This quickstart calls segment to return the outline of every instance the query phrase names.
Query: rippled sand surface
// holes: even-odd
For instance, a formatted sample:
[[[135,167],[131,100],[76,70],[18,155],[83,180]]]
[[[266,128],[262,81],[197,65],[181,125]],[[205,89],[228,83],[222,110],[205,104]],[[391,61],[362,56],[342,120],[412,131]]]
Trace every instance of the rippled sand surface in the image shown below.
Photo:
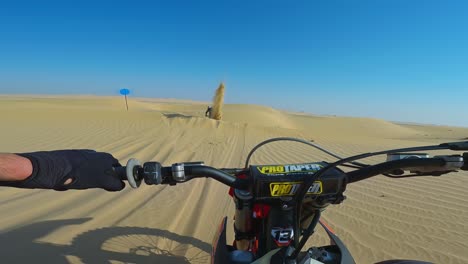
[[[468,137],[468,129],[441,126],[401,125],[375,119],[314,116],[280,111],[266,107],[253,105],[226,105],[223,121],[210,120],[204,117],[206,104],[196,102],[155,99],[131,99],[127,113],[122,98],[104,97],[62,97],[0,96],[0,151],[5,152],[20,152],[75,148],[88,148],[112,153],[124,164],[131,156],[144,161],[159,161],[165,165],[186,161],[203,161],[208,165],[218,167],[242,167],[249,150],[260,141],[273,137],[290,136],[311,140],[343,156],[384,149],[455,141]],[[213,180],[198,179],[176,186],[142,186],[136,190],[128,188],[118,193],[95,190],[59,192],[44,190],[25,190],[0,187],[0,253],[2,263],[209,263],[212,238],[222,217],[229,216],[228,242],[232,240],[233,203],[227,194],[228,188]],[[419,259],[439,263],[468,263],[468,173],[455,173],[441,177],[430,177],[396,180],[379,176],[347,187],[347,198],[343,204],[329,207],[323,216],[345,242],[358,263],[371,263],[381,260],[395,258]],[[330,160],[326,155],[294,143],[274,143],[254,155],[254,163],[274,163]],[[328,241],[322,231],[310,239],[310,244],[323,244]]]

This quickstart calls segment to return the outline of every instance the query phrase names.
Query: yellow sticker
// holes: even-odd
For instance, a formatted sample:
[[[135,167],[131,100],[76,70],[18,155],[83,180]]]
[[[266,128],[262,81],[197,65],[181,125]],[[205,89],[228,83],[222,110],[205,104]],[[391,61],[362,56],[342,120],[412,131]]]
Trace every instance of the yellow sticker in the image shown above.
[[[275,183],[270,183],[270,190],[271,196],[275,197],[284,196],[291,196],[295,194],[299,188],[301,186],[302,182],[273,182]],[[322,182],[320,181],[315,181],[310,187],[307,193],[308,194],[321,194],[322,192]]]
[[[285,171],[285,170],[284,166],[282,166],[278,165],[280,166],[268,166],[258,167],[259,171],[263,174],[267,174],[284,173]]]

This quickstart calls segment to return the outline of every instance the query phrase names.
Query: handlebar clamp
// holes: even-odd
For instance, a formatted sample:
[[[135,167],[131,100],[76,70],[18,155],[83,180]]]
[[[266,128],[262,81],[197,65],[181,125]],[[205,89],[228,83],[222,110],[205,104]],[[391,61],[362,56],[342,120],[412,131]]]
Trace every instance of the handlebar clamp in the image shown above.
[[[200,161],[196,162],[192,162],[176,163],[172,165],[172,178],[177,182],[184,182],[191,179],[191,175],[192,171],[190,167],[193,166],[204,166],[204,163]],[[187,175],[186,172],[186,168],[187,170]]]
[[[172,177],[175,181],[179,182],[183,182],[186,180],[185,169],[185,165],[182,163],[176,163],[172,165]]]

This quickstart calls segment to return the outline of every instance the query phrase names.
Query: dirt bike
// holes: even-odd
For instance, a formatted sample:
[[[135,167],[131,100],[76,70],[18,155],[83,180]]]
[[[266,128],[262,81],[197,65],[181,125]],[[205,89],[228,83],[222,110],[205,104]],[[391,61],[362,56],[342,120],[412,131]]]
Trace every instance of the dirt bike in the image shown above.
[[[438,176],[459,170],[468,170],[468,152],[462,154],[431,156],[425,153],[413,153],[421,151],[443,150],[468,151],[468,141],[447,143],[436,145],[395,149],[362,154],[346,158],[341,157],[312,142],[294,138],[274,138],[262,142],[254,147],[247,157],[244,168],[229,168],[219,169],[207,166],[200,162],[177,163],[166,167],[157,162],[147,162],[142,165],[137,159],[130,159],[125,167],[116,168],[117,174],[123,179],[127,179],[132,188],[138,188],[143,180],[148,185],[168,184],[173,185],[183,183],[195,178],[206,177],[212,178],[230,187],[229,193],[235,202],[235,218],[234,225],[235,241],[231,246],[226,243],[226,216],[222,221],[213,242],[211,258],[211,263],[230,263],[235,264],[253,263],[257,264],[270,263],[356,263],[343,242],[321,218],[321,212],[331,204],[341,204],[345,199],[344,192],[347,185],[381,174],[393,178],[429,176]],[[298,164],[250,165],[250,160],[254,152],[266,144],[278,141],[293,141],[306,144],[330,155],[339,160],[333,163],[323,162],[315,162]],[[330,237],[330,245],[313,247],[301,251],[319,223]],[[373,165],[362,163],[357,161],[368,157],[387,154],[386,162]],[[379,263],[428,263],[418,261],[400,260],[390,260]],[[337,166],[352,168],[353,170],[345,172]]]

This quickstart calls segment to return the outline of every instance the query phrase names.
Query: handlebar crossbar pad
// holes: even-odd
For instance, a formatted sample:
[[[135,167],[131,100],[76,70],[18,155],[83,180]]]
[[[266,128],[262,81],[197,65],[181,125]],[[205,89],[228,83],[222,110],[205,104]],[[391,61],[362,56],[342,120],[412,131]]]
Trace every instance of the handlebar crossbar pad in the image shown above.
[[[314,162],[316,163],[293,164],[286,164],[250,166],[250,172],[252,177],[255,181],[255,191],[257,200],[280,200],[287,196],[291,197],[295,195],[306,179],[313,177],[321,169],[329,164],[325,162]],[[309,188],[307,192],[307,196],[323,197],[328,196],[333,197],[343,192],[345,184],[345,180],[346,176],[344,172],[337,168],[332,168],[326,172],[322,177],[314,182]]]

